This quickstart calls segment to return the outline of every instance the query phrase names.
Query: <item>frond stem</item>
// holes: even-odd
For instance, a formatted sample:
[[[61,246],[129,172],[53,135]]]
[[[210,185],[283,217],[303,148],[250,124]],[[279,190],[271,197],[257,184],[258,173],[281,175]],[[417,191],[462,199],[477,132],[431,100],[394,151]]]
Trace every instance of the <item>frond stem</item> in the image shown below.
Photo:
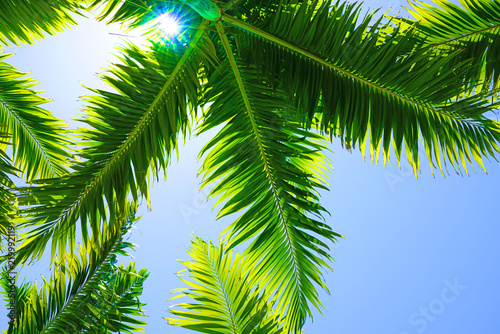
[[[81,194],[76,201],[74,201],[70,207],[66,209],[61,216],[68,216],[76,207],[81,201],[100,180],[117,159],[121,157],[124,152],[136,138],[140,132],[147,125],[149,120],[154,114],[156,105],[160,100],[163,95],[170,87],[177,75],[181,70],[183,66],[188,59],[206,30],[205,29],[209,22],[204,21],[200,27],[185,53],[183,55],[172,72],[169,76],[166,82],[142,117],[126,139],[121,145],[101,171],[86,188]]]
[[[438,113],[447,118],[450,118],[456,121],[470,123],[468,120],[458,118],[429,106],[403,96],[357,75],[347,71],[324,60],[317,56],[275,36],[252,26],[233,17],[223,14],[221,20],[226,22],[239,28],[261,37],[304,56],[326,67],[330,68],[363,84],[369,85],[375,89],[383,92],[405,102],[422,108],[434,113]]]
[[[218,269],[215,264],[214,262],[213,264],[212,258],[208,252],[208,248],[206,254],[205,252],[206,257],[217,277],[216,283],[218,284],[222,292],[225,304],[228,311],[232,329],[233,334],[238,334],[238,330],[236,326],[234,315],[225,290],[224,288],[222,279]]]
[[[224,31],[221,21],[217,21],[215,24],[220,37],[222,41],[234,74],[236,78],[240,92],[244,101],[252,126],[259,148],[264,166],[271,188],[277,209],[286,234],[286,240],[290,249],[294,267],[294,273],[297,281],[299,281],[298,266],[297,260],[294,251],[294,247],[290,235],[288,227],[274,179],[267,157],[264,146],[261,140],[261,135],[255,121],[252,109],[243,82],[242,78],[237,65],[228,39]]]
[[[0,107],[2,107],[6,109],[15,119],[28,134],[31,139],[32,137],[32,139],[41,152],[48,164],[53,175],[54,176],[56,177],[57,175],[51,161],[42,145],[41,145],[39,141],[29,128],[9,106],[0,96]],[[13,137],[12,140],[14,140]]]
[[[477,31],[458,37],[447,40],[442,42],[431,44],[430,45],[430,46],[435,47],[439,46],[456,41],[472,36],[478,34],[480,34],[489,30],[500,28],[500,24],[490,27]]]
[[[52,324],[57,323],[57,321],[64,312],[64,310],[70,306],[75,299],[80,295],[82,291],[89,287],[89,281],[94,278],[101,268],[103,266],[109,263],[109,257],[115,252],[115,248],[118,246],[116,242],[121,241],[121,232],[116,232],[119,234],[114,237],[116,239],[111,242],[114,244],[109,250],[100,264],[96,268],[93,272],[91,278],[87,279],[85,284],[78,289],[73,296],[48,324],[44,327],[40,334],[44,334],[45,333],[52,328]]]

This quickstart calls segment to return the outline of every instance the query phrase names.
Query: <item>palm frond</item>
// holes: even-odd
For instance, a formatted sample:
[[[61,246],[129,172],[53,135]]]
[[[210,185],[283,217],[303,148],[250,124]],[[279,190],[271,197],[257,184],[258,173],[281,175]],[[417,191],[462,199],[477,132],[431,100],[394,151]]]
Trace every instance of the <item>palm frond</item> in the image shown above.
[[[39,40],[44,38],[45,33],[52,35],[65,30],[76,23],[71,16],[72,13],[76,13],[82,9],[81,0],[4,0],[0,2],[0,49],[2,44],[9,45],[9,42],[16,45],[25,44],[32,44]]]
[[[106,225],[78,248],[79,257],[70,256],[56,260],[53,274],[49,282],[44,279],[44,283],[39,289],[36,283],[21,284],[15,297],[16,322],[8,331],[13,334],[86,333],[127,333],[144,332],[142,326],[147,323],[135,317],[144,315],[140,308],[145,304],[139,302],[138,298],[141,294],[144,281],[148,275],[145,268],[136,272],[133,261],[126,267],[116,265],[116,255],[128,255],[126,250],[134,245],[123,241],[122,237],[128,231],[135,219],[135,210],[132,205],[115,212],[119,215],[111,217],[117,224],[108,224],[115,228],[107,228]],[[5,275],[1,280],[5,290],[10,283]],[[9,294],[5,300],[9,301]]]
[[[500,139],[500,124],[483,116],[498,107],[498,103],[489,103],[492,92],[485,92],[457,100],[463,93],[463,75],[467,70],[467,62],[457,66],[455,62],[442,58],[437,61],[431,51],[413,49],[418,42],[412,34],[395,33],[387,37],[385,27],[391,23],[381,24],[382,17],[373,24],[373,14],[368,15],[357,24],[361,8],[356,5],[314,1],[291,5],[282,0],[278,5],[262,11],[252,11],[242,14],[240,18],[223,15],[222,20],[238,28],[243,33],[237,34],[241,53],[245,54],[246,59],[271,72],[273,77],[295,102],[304,115],[304,124],[309,127],[316,122],[320,128],[331,136],[339,137],[348,148],[358,145],[364,155],[366,142],[370,141],[370,155],[378,161],[379,151],[383,152],[384,164],[388,161],[392,144],[399,163],[403,147],[416,175],[419,170],[419,138],[423,141],[430,166],[446,172],[448,162],[459,173],[474,161],[483,167],[482,157],[494,157],[499,150],[497,143]]]
[[[321,212],[325,211],[318,203],[317,189],[326,189],[324,182],[324,170],[330,164],[321,152],[325,147],[321,136],[300,129],[299,123],[294,121],[296,111],[280,90],[274,90],[271,83],[258,76],[254,68],[242,61],[220,23],[215,23],[228,58],[210,78],[204,96],[207,102],[213,102],[208,109],[200,133],[225,123],[223,129],[209,141],[199,155],[206,155],[201,171],[204,175],[203,186],[217,181],[209,196],[221,195],[217,203],[228,200],[219,211],[218,218],[247,209],[225,232],[231,248],[245,241],[254,239],[248,253],[250,263],[257,266],[257,271],[268,278],[267,284],[270,291],[275,292],[281,297],[277,304],[277,311],[283,315],[288,314],[284,329],[288,333],[297,332],[310,310],[308,305],[321,306],[315,284],[327,289],[321,279],[320,266],[329,267],[320,257],[331,258],[327,252],[328,246],[320,238],[332,241],[337,235],[325,224],[313,219],[311,215],[321,218]]]
[[[166,318],[170,324],[203,333],[238,334],[266,334],[270,333],[278,334],[283,332],[282,324],[279,318],[272,310],[272,302],[267,300],[270,296],[266,295],[264,288],[260,290],[258,276],[252,268],[248,268],[245,262],[245,258],[233,251],[224,249],[223,245],[217,247],[210,243],[196,237],[192,242],[192,247],[187,251],[193,260],[179,260],[187,268],[176,274],[188,287],[172,290],[178,294],[170,300],[188,296],[192,301],[173,305],[181,309],[170,308],[168,311],[178,318]],[[182,274],[187,270],[188,274]]]
[[[492,84],[496,90],[500,89],[500,64],[497,60],[500,53],[500,2],[491,0],[460,0],[462,7],[456,5],[445,0],[435,2],[440,6],[434,6],[419,2],[410,3],[414,10],[407,10],[418,23],[416,27],[422,38],[422,47],[432,48],[441,53],[447,55],[457,50],[461,51],[454,57],[457,64],[465,60],[472,60],[470,72],[466,75],[473,82],[469,83],[471,91],[478,85],[478,89],[489,89]],[[413,19],[394,19],[394,22],[405,27],[416,24]]]
[[[40,178],[49,178],[65,175],[69,156],[65,149],[69,142],[67,125],[62,121],[57,119],[48,111],[38,106],[51,101],[38,95],[39,92],[29,89],[37,84],[36,82],[9,64],[3,61],[11,55],[7,54],[0,54],[0,124],[5,125],[5,131],[11,134],[14,165],[19,169],[26,180],[31,181]]]
[[[166,170],[171,152],[176,148],[179,133],[187,134],[190,130],[188,111],[196,111],[199,88],[199,75],[202,75],[202,66],[209,66],[214,60],[214,52],[210,40],[206,38],[205,25],[199,22],[195,29],[190,29],[182,37],[187,39],[173,45],[154,43],[151,50],[142,50],[132,45],[122,49],[121,65],[117,65],[102,79],[119,92],[92,90],[97,95],[84,97],[88,104],[82,121],[91,127],[80,129],[77,135],[82,139],[81,162],[73,167],[76,172],[61,178],[42,181],[39,187],[23,188],[20,197],[20,204],[26,208],[20,212],[28,220],[22,225],[33,229],[23,238],[18,253],[18,261],[39,257],[52,236],[52,259],[58,247],[60,253],[64,253],[69,241],[70,251],[74,246],[75,222],[80,219],[83,232],[87,231],[89,223],[93,231],[99,223],[98,217],[106,217],[106,205],[114,201],[124,202],[129,194],[136,202],[142,194],[149,203],[148,188],[147,184],[150,176],[158,178],[161,170]]]
[[[427,43],[434,45],[450,43],[450,42],[463,39],[470,40],[483,38],[483,33],[489,31],[497,31],[500,26],[500,5],[497,1],[491,0],[460,0],[462,7],[445,0],[435,1],[439,7],[428,4],[418,1],[410,2],[414,10],[407,10],[419,23],[418,27],[426,34]]]

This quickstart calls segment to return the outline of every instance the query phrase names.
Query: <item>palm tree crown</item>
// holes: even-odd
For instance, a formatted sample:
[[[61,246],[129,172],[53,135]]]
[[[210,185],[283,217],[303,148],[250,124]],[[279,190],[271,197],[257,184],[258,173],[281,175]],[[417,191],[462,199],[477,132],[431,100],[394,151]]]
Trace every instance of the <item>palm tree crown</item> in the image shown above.
[[[140,27],[164,13],[174,13],[183,23],[180,36],[153,38],[147,50],[131,43],[119,49],[120,62],[102,76],[111,90],[91,89],[81,121],[87,126],[71,131],[39,105],[47,101],[30,88],[35,83],[6,62],[8,55],[0,55],[0,121],[12,137],[13,166],[4,158],[2,195],[17,197],[15,206],[2,198],[2,233],[9,223],[23,229],[15,257],[17,265],[39,259],[50,242],[52,261],[58,265],[51,280],[40,287],[28,284],[16,288],[17,320],[8,333],[131,332],[141,330],[141,303],[135,301],[148,274],[133,265],[118,267],[112,260],[129,246],[121,238],[135,219],[134,213],[141,197],[149,201],[149,180],[165,172],[180,138],[195,131],[196,136],[216,127],[219,132],[201,149],[203,186],[213,185],[209,198],[217,198],[218,218],[231,215],[238,218],[222,233],[220,247],[196,237],[189,252],[193,260],[183,261],[190,279],[182,278],[188,287],[179,289],[179,297],[191,298],[173,311],[169,323],[205,333],[300,333],[313,308],[322,309],[318,288],[328,291],[322,272],[329,268],[331,246],[340,236],[322,218],[328,211],[320,202],[319,190],[327,189],[327,172],[332,166],[325,154],[329,141],[339,140],[349,151],[357,147],[378,163],[381,154],[385,166],[393,154],[399,164],[405,155],[417,177],[423,153],[433,170],[464,172],[499,153],[500,124],[488,116],[498,108],[500,5],[496,0],[461,0],[463,9],[442,0],[442,7],[414,5],[414,20],[393,18],[374,13],[361,17],[361,6],[340,1],[160,0],[72,0],[42,1],[10,0],[0,5],[0,44],[30,43],[74,24],[71,13],[97,12],[100,20],[123,23],[132,28]],[[17,167],[31,185],[14,190],[7,174]],[[76,248],[76,224],[82,228],[83,246]],[[69,133],[80,142],[78,148],[70,151]],[[78,316],[74,312],[86,301],[91,301]],[[249,245],[240,255],[234,248],[240,244]]]

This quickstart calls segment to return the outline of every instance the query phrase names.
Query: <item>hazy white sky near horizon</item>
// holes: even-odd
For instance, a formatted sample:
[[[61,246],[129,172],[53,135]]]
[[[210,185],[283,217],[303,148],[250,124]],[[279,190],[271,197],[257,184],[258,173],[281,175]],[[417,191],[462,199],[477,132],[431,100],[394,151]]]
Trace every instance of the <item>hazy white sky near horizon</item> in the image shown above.
[[[330,192],[322,192],[322,204],[333,214],[326,219],[335,231],[346,236],[331,249],[335,262],[331,264],[334,271],[324,274],[332,295],[321,293],[325,310],[322,317],[317,311],[313,322],[306,325],[306,334],[338,333],[343,334],[412,334],[417,333],[500,334],[500,291],[497,284],[500,280],[498,198],[500,179],[500,163],[485,163],[489,175],[480,172],[469,177],[454,175],[444,178],[438,173],[432,178],[428,165],[422,161],[422,173],[416,181],[404,162],[400,171],[395,163],[385,168],[362,160],[360,152],[348,153],[335,141],[331,146],[333,153],[329,154],[335,169],[331,172]],[[142,301],[149,304],[145,307],[148,318],[147,333],[187,333],[191,331],[169,326],[164,319],[171,295],[168,290],[184,286],[173,274],[183,268],[174,259],[186,258],[192,232],[201,237],[207,236],[215,240],[232,219],[215,220],[217,209],[212,211],[213,202],[204,203],[198,189],[201,180],[195,176],[202,162],[197,162],[197,154],[208,138],[207,134],[190,140],[180,148],[180,161],[170,165],[167,181],[155,184],[151,190],[152,212],[147,212],[145,205],[141,208],[142,217],[129,240],[139,245],[134,254],[137,268],[147,267],[151,274],[146,283]],[[119,37],[109,34],[109,28],[92,20],[79,19],[80,24],[69,31],[46,39],[33,46],[16,47],[5,51],[17,53],[7,60],[24,72],[29,72],[41,83],[36,89],[47,91],[43,95],[55,100],[45,107],[74,127],[79,125],[71,120],[82,106],[77,97],[87,94],[83,86],[105,88],[94,74],[104,70],[115,58],[110,54]],[[400,7],[404,1],[371,1],[364,1],[365,7],[376,8]],[[25,271],[26,279],[34,280],[43,272],[38,265]],[[3,307],[0,328],[5,329],[7,321]]]

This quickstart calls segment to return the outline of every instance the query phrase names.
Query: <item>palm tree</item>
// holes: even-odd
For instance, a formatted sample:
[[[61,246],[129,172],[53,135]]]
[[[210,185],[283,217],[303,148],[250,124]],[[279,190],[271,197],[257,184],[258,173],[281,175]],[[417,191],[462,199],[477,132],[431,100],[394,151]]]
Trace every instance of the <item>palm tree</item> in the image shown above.
[[[40,1],[27,6],[25,0],[11,0],[1,4],[0,43],[30,43],[48,33],[58,32],[72,23],[69,12],[99,11],[99,19],[138,27],[169,11],[184,23],[180,37],[153,40],[146,51],[132,44],[120,48],[121,64],[113,66],[102,79],[117,91],[91,90],[82,122],[88,125],[73,132],[83,143],[69,156],[67,129],[36,106],[43,102],[18,77],[6,88],[25,93],[6,100],[0,92],[1,119],[12,131],[15,163],[35,185],[18,189],[17,226],[24,229],[15,259],[20,264],[39,259],[51,241],[51,259],[61,266],[39,293],[37,286],[22,285],[17,296],[20,312],[14,333],[61,332],[60,323],[70,322],[72,329],[91,333],[102,327],[86,327],[86,321],[100,321],[108,332],[139,330],[138,321],[126,314],[139,315],[139,311],[127,307],[132,295],[107,301],[118,313],[109,312],[110,308],[89,306],[87,317],[70,315],[86,297],[97,302],[107,295],[95,277],[115,269],[97,264],[108,261],[91,251],[95,246],[110,250],[105,255],[116,253],[123,228],[141,197],[148,199],[149,178],[166,171],[172,151],[176,149],[179,136],[191,133],[193,124],[199,123],[196,135],[220,126],[220,131],[203,147],[203,187],[215,183],[209,197],[217,197],[221,207],[217,216],[239,215],[223,234],[223,243],[218,247],[196,238],[190,251],[193,260],[184,262],[191,278],[180,294],[195,300],[180,305],[185,311],[175,309],[169,323],[207,333],[299,333],[312,308],[321,309],[317,288],[328,289],[321,278],[331,259],[329,247],[339,236],[322,219],[326,209],[320,204],[318,190],[326,188],[325,173],[331,166],[324,154],[329,140],[339,139],[349,151],[358,146],[364,156],[368,142],[371,160],[388,162],[392,150],[399,164],[405,154],[416,176],[420,170],[420,139],[431,167],[446,173],[449,167],[459,172],[499,152],[500,124],[487,116],[498,107],[498,64],[496,60],[500,20],[500,4],[492,0],[462,0],[463,9],[444,4],[444,8],[415,6],[417,21],[389,18],[373,13],[360,18],[360,5],[330,1],[146,0]],[[133,266],[121,271],[120,281],[136,277],[133,297],[139,296],[145,272],[136,272]],[[76,223],[80,222],[84,246],[74,255]],[[250,244],[241,255],[235,253],[234,248],[243,243]],[[456,26],[467,28],[466,33],[457,32]],[[437,15],[445,24],[434,23]],[[65,261],[54,254],[66,254]]]
[[[36,283],[24,283],[18,287],[13,295],[15,305],[16,319],[15,325],[10,327],[8,333],[102,333],[107,331],[129,333],[144,332],[142,326],[147,323],[134,317],[144,315],[141,309],[145,304],[139,302],[138,298],[142,292],[143,284],[148,275],[146,269],[136,271],[133,261],[126,267],[116,265],[118,255],[128,255],[127,249],[134,247],[131,243],[124,241],[123,237],[135,220],[135,207],[130,205],[120,209],[120,214],[115,214],[110,222],[113,228],[104,227],[78,247],[78,256],[70,256],[54,259],[55,268],[51,279],[38,288]],[[7,278],[7,270],[3,269],[1,284],[5,291],[10,291],[12,283]]]

